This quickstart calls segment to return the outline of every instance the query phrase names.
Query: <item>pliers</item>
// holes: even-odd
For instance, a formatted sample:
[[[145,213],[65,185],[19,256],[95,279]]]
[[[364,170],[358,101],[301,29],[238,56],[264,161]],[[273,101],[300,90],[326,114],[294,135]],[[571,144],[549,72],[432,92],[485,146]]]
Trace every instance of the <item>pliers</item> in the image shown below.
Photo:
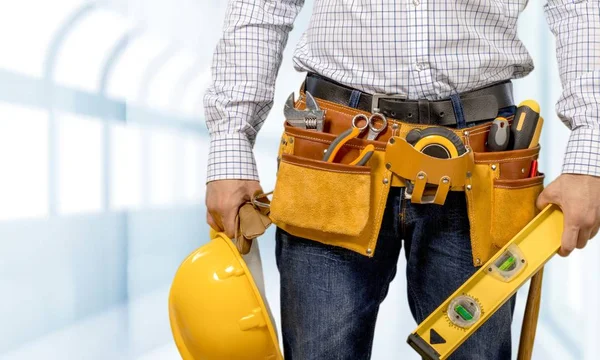
[[[323,161],[329,162],[333,162],[339,150],[350,140],[358,137],[365,128],[361,128],[353,126],[339,135],[334,140],[330,145],[324,154]],[[364,166],[370,159],[374,152],[374,147],[371,143],[362,150],[358,157],[349,164],[350,165]]]

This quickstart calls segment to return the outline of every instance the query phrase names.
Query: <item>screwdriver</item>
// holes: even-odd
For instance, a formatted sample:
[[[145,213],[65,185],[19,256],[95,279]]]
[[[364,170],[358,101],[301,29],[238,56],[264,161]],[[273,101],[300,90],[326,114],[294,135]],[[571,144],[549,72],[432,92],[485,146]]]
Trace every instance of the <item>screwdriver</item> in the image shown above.
[[[503,117],[498,117],[493,121],[488,137],[487,146],[490,151],[503,151],[507,149],[509,144],[510,136],[510,125],[507,119]]]
[[[535,100],[525,100],[518,105],[511,128],[511,136],[509,148],[514,150],[531,148],[537,146],[540,136],[543,123],[543,118],[540,117],[540,106]]]

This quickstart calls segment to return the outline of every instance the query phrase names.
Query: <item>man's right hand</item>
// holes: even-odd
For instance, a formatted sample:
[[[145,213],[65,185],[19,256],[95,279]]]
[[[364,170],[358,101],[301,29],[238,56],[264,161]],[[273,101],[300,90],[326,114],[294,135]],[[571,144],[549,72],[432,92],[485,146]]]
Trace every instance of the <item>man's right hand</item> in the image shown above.
[[[262,192],[262,189],[258,181],[248,180],[216,180],[208,183],[206,191],[207,223],[216,231],[223,231],[228,237],[233,238],[235,233],[235,219],[239,209],[242,204],[252,199],[252,198],[257,191]]]

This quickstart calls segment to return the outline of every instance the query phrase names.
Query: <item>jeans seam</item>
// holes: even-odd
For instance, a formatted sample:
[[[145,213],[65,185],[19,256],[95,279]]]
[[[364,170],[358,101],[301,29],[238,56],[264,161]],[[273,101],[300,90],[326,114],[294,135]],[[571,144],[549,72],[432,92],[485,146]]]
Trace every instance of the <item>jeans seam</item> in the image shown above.
[[[406,234],[406,204],[405,199],[401,199],[400,207],[401,207],[400,215],[401,231],[401,238],[404,239]]]
[[[421,306],[419,298],[413,288],[410,281],[407,281],[407,288],[414,300],[415,305],[415,309],[417,313],[417,322],[423,321],[424,319],[423,312]]]

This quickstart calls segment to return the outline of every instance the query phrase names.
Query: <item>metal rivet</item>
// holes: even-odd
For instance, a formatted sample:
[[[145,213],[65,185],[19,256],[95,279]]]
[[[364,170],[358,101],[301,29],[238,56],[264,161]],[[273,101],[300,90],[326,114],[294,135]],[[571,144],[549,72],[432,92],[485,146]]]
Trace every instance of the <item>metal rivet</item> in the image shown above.
[[[383,179],[383,184],[386,184],[386,186],[389,182],[390,181],[386,178]]]
[[[469,178],[473,175],[472,174],[469,170],[466,174],[466,177]]]
[[[389,169],[387,170],[391,169],[391,165],[392,167],[391,163],[386,163],[386,166],[385,164],[386,169]]]
[[[327,153],[327,149],[324,149],[323,153],[326,154]]]
[[[481,262],[481,261],[478,257],[476,260],[476,264],[480,264]]]
[[[399,127],[400,126],[396,123],[394,123],[393,125],[392,123],[392,128],[393,130],[397,130]]]
[[[373,250],[372,252],[372,249],[368,248],[366,251],[367,254],[372,254]]]
[[[417,176],[417,178],[421,180],[425,178],[425,174],[423,173],[419,173]]]
[[[449,179],[447,178],[443,178],[442,181],[444,184],[448,184],[449,183]]]
[[[466,186],[467,191],[468,190],[471,190],[472,188],[472,184],[471,186],[470,184]]]
[[[492,165],[491,168],[491,169],[495,171],[497,168],[497,166],[496,165]]]
[[[290,138],[289,141],[290,144],[293,144],[294,140],[293,138]]]
[[[283,138],[281,142],[284,146],[286,143],[285,138],[284,140]]]
[[[525,168],[522,168],[521,171],[524,175],[525,172]]]
[[[395,139],[394,138],[390,138],[389,142],[390,144],[394,144],[395,143]]]
[[[469,131],[465,131],[463,132],[464,136],[469,136]]]

